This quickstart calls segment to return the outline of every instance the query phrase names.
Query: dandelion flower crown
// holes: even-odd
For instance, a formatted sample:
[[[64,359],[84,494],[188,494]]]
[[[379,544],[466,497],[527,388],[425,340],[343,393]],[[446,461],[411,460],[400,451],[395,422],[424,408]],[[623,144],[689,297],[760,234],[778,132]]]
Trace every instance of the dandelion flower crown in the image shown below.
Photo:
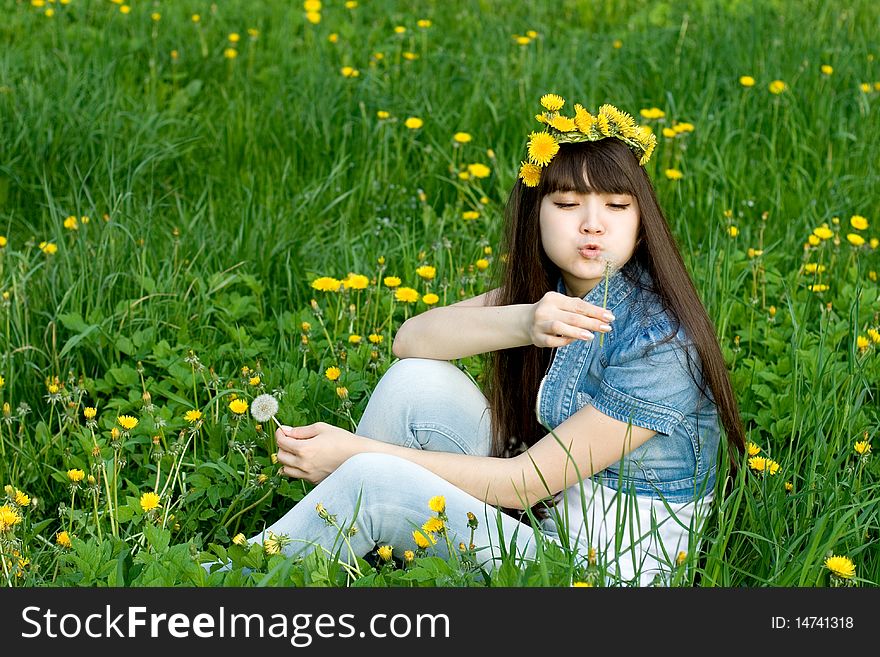
[[[539,100],[546,111],[535,116],[536,120],[545,125],[544,131],[530,133],[528,147],[528,161],[521,163],[519,177],[527,187],[535,187],[540,183],[541,170],[549,164],[558,152],[560,144],[596,141],[607,138],[616,138],[624,142],[639,159],[639,164],[644,165],[650,158],[656,145],[657,138],[648,127],[638,125],[630,115],[609,104],[601,105],[596,116],[591,114],[579,104],[574,105],[575,114],[573,118],[559,113],[566,101],[557,94],[546,94]]]

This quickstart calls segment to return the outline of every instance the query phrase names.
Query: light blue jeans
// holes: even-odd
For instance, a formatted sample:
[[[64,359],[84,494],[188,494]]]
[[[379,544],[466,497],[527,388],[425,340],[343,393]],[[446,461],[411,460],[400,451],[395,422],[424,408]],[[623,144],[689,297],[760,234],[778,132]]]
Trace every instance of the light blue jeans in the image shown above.
[[[287,535],[291,542],[282,549],[289,557],[302,556],[319,547],[347,561],[366,555],[378,546],[391,545],[395,556],[402,557],[405,550],[417,550],[413,535],[434,514],[427,504],[433,496],[445,497],[448,536],[454,550],[462,543],[475,545],[478,562],[484,565],[515,549],[518,557],[532,559],[536,550],[535,530],[465,492],[426,469],[402,458],[383,454],[363,453],[351,457],[303,498],[288,513],[248,541],[262,543],[270,533]],[[356,429],[358,435],[415,449],[488,456],[491,446],[490,422],[487,401],[474,382],[463,372],[447,361],[407,358],[393,364],[379,382]],[[445,539],[437,535],[437,543],[428,551],[446,559],[449,551]],[[467,513],[475,515],[478,524],[472,539]],[[315,509],[320,504],[335,520],[335,527]],[[338,527],[348,536],[345,542]]]

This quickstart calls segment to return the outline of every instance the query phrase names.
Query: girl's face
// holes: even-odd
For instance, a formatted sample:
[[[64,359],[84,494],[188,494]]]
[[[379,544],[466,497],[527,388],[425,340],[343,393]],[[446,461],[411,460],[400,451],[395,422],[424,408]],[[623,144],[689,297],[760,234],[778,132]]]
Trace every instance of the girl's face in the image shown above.
[[[633,195],[590,192],[585,194],[573,191],[559,191],[543,196],[540,207],[540,231],[543,248],[550,260],[559,267],[569,295],[582,297],[604,279],[607,261],[615,269],[622,267],[634,254],[640,223],[640,213],[637,200]]]

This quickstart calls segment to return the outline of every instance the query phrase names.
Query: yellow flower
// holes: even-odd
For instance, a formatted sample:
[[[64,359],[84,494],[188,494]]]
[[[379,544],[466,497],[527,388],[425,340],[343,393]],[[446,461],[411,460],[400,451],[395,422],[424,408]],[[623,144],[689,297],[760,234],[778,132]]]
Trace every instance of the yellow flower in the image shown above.
[[[747,445],[747,451],[749,456],[755,456],[760,453],[761,449],[756,443],[749,441]]]
[[[246,547],[248,543],[244,534],[242,533],[238,533],[233,537],[232,542],[234,544],[242,547]]]
[[[249,377],[248,384],[252,386],[258,386],[261,382],[261,377],[259,376],[254,376],[250,378]]]
[[[576,581],[572,583],[572,587],[593,587],[593,584],[589,582],[583,581]]]
[[[187,422],[191,423],[195,423],[199,421],[202,417],[202,413],[198,410],[190,410],[185,413],[184,418]]]
[[[436,544],[436,539],[429,533],[426,535],[417,530],[412,532],[413,539],[418,547],[422,549],[426,549],[432,545]]]
[[[640,109],[640,114],[643,118],[648,119],[659,119],[665,117],[665,112],[659,108],[655,107],[644,109]]]
[[[343,282],[339,280],[331,277],[321,277],[311,282],[311,287],[320,291],[325,291],[334,292],[338,291]]]
[[[135,428],[139,422],[137,418],[131,416],[125,415],[117,417],[117,421],[125,430],[129,431]]]
[[[485,259],[480,259],[475,262],[476,267],[480,270],[485,270],[487,269],[489,265],[489,261]]]
[[[229,410],[238,415],[242,415],[247,412],[248,406],[247,400],[239,399],[235,399],[230,402],[228,406]]]
[[[458,132],[453,135],[453,140],[458,143],[464,144],[469,142],[472,140],[472,136],[468,133],[464,132]]]
[[[405,120],[404,125],[411,130],[415,130],[421,128],[423,125],[423,120],[419,118],[415,117],[410,117]]]
[[[436,513],[443,513],[445,510],[445,497],[441,496],[435,496],[429,499],[428,504],[430,510]]]
[[[861,83],[859,86],[860,90],[865,93],[868,93],[872,91],[872,85],[869,83]]]
[[[533,164],[526,162],[521,162],[521,166],[519,174],[519,177],[527,187],[534,187],[538,185],[540,181],[541,172],[541,168]]]
[[[377,334],[373,333],[368,336],[368,339],[371,343],[376,344],[381,344],[384,338],[384,336]]]
[[[818,273],[822,273],[827,270],[825,266],[817,263],[806,263],[805,266],[805,272],[812,274]]]
[[[747,251],[747,254],[750,259],[753,258],[763,255],[763,250],[761,250],[755,249],[750,247]]]
[[[849,233],[846,237],[847,241],[854,246],[861,246],[865,244],[865,240],[862,236],[853,233]]]
[[[418,54],[411,52],[407,51],[402,53],[402,56],[407,60],[412,61],[418,59]]]
[[[43,242],[39,243],[39,247],[43,252],[44,254],[49,255],[53,255],[57,253],[58,248],[56,244],[49,242]]]
[[[417,21],[417,26],[421,28],[428,28],[432,26],[432,21],[427,19],[421,19]]]
[[[869,339],[865,336],[858,335],[857,338],[857,346],[860,351],[866,351],[870,345]]]
[[[615,49],[621,49],[623,44],[621,39],[616,39],[612,42],[612,47]]]
[[[543,107],[552,112],[559,111],[564,106],[565,102],[563,98],[556,94],[546,94],[541,97],[540,102]]]
[[[345,66],[340,69],[341,74],[345,77],[348,78],[359,77],[359,71],[351,66]]]
[[[327,39],[330,43],[334,43],[334,44],[338,42],[339,37],[337,33],[332,33],[328,35]]]
[[[818,293],[827,291],[829,288],[829,286],[825,284],[816,284],[812,285],[808,285],[808,290]]]
[[[673,129],[675,133],[694,132],[694,127],[692,123],[686,122],[681,122],[674,125]]]
[[[362,337],[359,335],[355,334],[351,334],[348,338],[348,342],[351,344],[358,344],[362,341]]]
[[[674,138],[677,134],[675,130],[667,127],[668,128],[663,128],[661,132],[662,132],[663,136],[669,138]]]
[[[406,32],[406,28],[403,26],[395,26],[394,31],[397,34],[403,34]]]
[[[238,55],[238,51],[234,48],[226,48],[224,51],[224,57],[231,60],[236,58]]]
[[[95,407],[84,407],[83,413],[85,418],[90,420],[95,418],[97,411]]]
[[[462,218],[465,220],[476,220],[480,216],[479,212],[475,211],[464,211],[462,214]]]
[[[4,236],[0,235],[0,248],[4,248],[7,246],[8,242],[7,238]]]
[[[515,40],[517,44],[523,46],[527,45],[531,42],[530,38],[526,36],[514,35]]]
[[[232,32],[228,36],[228,40],[232,43],[238,43],[240,40],[240,35],[237,33]]]
[[[484,178],[488,177],[491,173],[491,169],[487,166],[481,163],[474,163],[468,165],[467,169],[470,174],[476,178]]]
[[[141,495],[139,503],[142,509],[145,513],[153,510],[159,507],[160,503],[160,497],[154,492],[146,492]]]
[[[126,14],[130,13],[131,9],[131,7],[127,5],[121,5],[119,9],[121,13]]]
[[[27,507],[30,503],[30,497],[22,491],[15,489],[14,502],[20,507]]]
[[[6,532],[12,529],[15,525],[20,523],[22,518],[15,509],[8,505],[0,506],[0,533]]]
[[[868,329],[867,331],[868,335],[874,344],[880,344],[880,332],[876,329]]]
[[[778,95],[784,92],[788,88],[785,82],[781,80],[773,80],[768,86],[771,93]]]
[[[868,228],[868,222],[866,218],[860,215],[853,215],[850,219],[851,226],[857,230],[864,230]]]
[[[63,548],[69,549],[72,545],[71,539],[67,531],[60,531],[56,536],[56,543]]]
[[[788,492],[792,492],[794,488],[793,484],[790,482],[785,482],[784,486],[787,493]]]
[[[745,87],[751,87],[755,85],[755,80],[752,76],[744,75],[739,78],[740,84]]]
[[[855,452],[861,456],[865,456],[871,453],[871,443],[867,439],[862,441],[857,441],[854,446]]]
[[[63,221],[64,228],[73,231],[78,230],[78,221],[76,216],[69,216]]]
[[[385,562],[391,561],[393,550],[392,546],[388,545],[384,545],[379,547],[377,551],[379,557]]]
[[[830,76],[833,72],[833,67],[829,65],[825,64],[820,67],[821,72],[826,75]]]
[[[439,296],[433,293],[429,293],[422,296],[422,301],[427,305],[433,305],[439,302]]]
[[[353,289],[358,290],[365,289],[369,284],[369,279],[366,275],[349,273],[348,277],[342,281],[342,285],[347,289]]]
[[[426,280],[430,280],[434,278],[436,274],[436,268],[432,266],[427,265],[423,265],[416,269],[416,274],[420,277]]]
[[[85,475],[84,471],[80,469],[72,469],[67,471],[67,476],[69,480],[73,483],[79,483],[84,479]]]
[[[832,555],[825,560],[824,565],[835,575],[844,579],[849,579],[855,577],[855,567],[853,562],[848,557],[842,556],[834,556]]]
[[[398,287],[401,283],[401,278],[394,276],[388,276],[383,278],[383,282],[386,287],[393,288]]]
[[[445,527],[443,520],[435,517],[431,517],[422,525],[422,530],[427,533],[438,533],[443,531]]]
[[[549,121],[549,125],[562,132],[569,132],[575,130],[576,125],[573,119],[569,117],[559,115],[553,118]]]
[[[200,15],[198,14],[193,14],[191,17],[192,22],[197,23],[201,22],[200,21]]]
[[[545,166],[550,162],[557,153],[559,149],[559,145],[553,136],[546,132],[530,133],[530,140],[528,146],[529,159],[533,164]]]
[[[349,393],[347,388],[342,386],[336,388],[336,393],[339,398],[344,400],[348,398]]]
[[[832,230],[824,225],[813,230],[813,234],[821,239],[826,240],[831,238],[834,234]]]
[[[311,23],[316,25],[321,22],[321,16],[320,12],[313,12],[309,11],[311,12],[306,12],[306,19]]]
[[[683,173],[677,169],[672,168],[670,169],[666,169],[665,172],[666,177],[671,180],[678,180],[683,177]]]
[[[407,287],[399,287],[395,292],[395,297],[398,301],[412,303],[418,301],[419,297],[419,293],[414,289]]]
[[[754,470],[762,474],[769,473],[771,475],[776,475],[780,468],[780,465],[773,460],[765,457],[756,456],[748,459],[748,465]]]
[[[327,379],[331,381],[335,381],[339,379],[341,375],[341,371],[338,367],[332,366],[325,370],[325,375]]]
[[[739,229],[735,226],[729,226],[728,228],[728,232],[731,237],[736,237],[739,233]]]

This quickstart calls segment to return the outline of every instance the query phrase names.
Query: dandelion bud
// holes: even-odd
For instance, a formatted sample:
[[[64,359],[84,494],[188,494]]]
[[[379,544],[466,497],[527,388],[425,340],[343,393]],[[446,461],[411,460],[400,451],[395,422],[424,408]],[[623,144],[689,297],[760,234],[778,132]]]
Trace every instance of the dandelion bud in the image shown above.
[[[232,540],[233,544],[245,547],[247,546],[247,541],[245,535],[242,533],[237,533]]]
[[[142,399],[145,404],[147,404],[151,403],[151,394],[147,391],[145,390],[142,395]]]
[[[114,440],[118,440],[120,436],[120,432],[118,428],[114,426],[111,430],[111,438]]]
[[[270,456],[270,460],[272,464],[277,464],[278,462],[278,458],[277,453],[272,453]]]
[[[90,486],[94,486],[96,484],[96,480],[94,476],[90,474],[89,474],[87,478],[87,481]]]
[[[4,486],[4,491],[7,496],[11,498],[14,497],[15,491],[14,487],[8,484]]]
[[[413,551],[407,549],[404,553],[404,560],[406,563],[410,563],[414,560],[414,555]]]
[[[152,444],[155,445],[159,445],[161,439],[159,435],[155,435],[153,436],[152,437]]]
[[[676,564],[680,566],[686,561],[687,557],[687,553],[683,551],[679,551],[679,552],[676,558]]]
[[[476,529],[478,526],[478,521],[476,517],[472,512],[468,512],[467,515],[468,520],[467,524],[470,529]]]
[[[468,549],[467,548],[464,542],[460,542],[458,547],[460,551],[464,552]]]
[[[388,545],[384,545],[379,547],[377,551],[379,557],[385,562],[391,561],[393,550],[392,546]]]
[[[95,458],[99,457],[101,454],[100,447],[96,444],[92,447],[91,454],[94,459]]]
[[[348,398],[348,391],[346,387],[337,387],[336,389],[336,393],[339,398],[344,400]]]
[[[10,417],[11,413],[11,408],[9,403],[8,402],[4,402],[3,407],[3,415],[6,417]]]
[[[590,547],[588,551],[588,565],[592,566],[596,565],[597,559],[597,553],[596,548]]]
[[[771,318],[775,317],[777,310],[775,306],[771,306],[768,308],[768,312]]]
[[[262,474],[258,475],[257,480],[258,485],[262,485],[266,483],[269,479],[268,475],[260,473]]]

